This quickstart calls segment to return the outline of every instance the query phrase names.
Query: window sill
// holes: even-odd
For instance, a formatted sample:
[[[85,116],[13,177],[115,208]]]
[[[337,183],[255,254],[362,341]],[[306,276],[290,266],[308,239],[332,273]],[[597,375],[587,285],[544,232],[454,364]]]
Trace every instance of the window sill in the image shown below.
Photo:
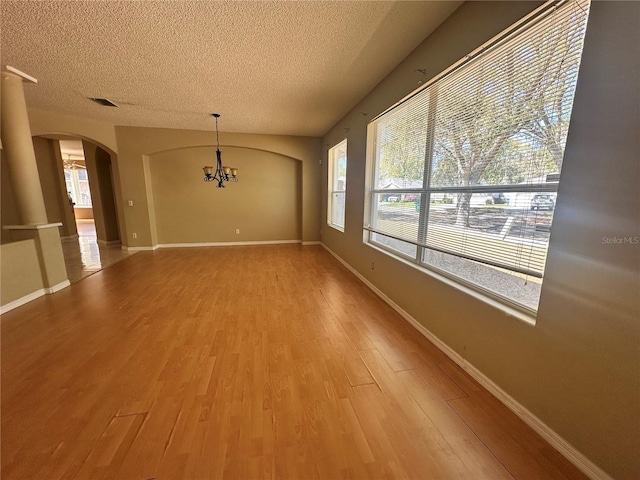
[[[536,316],[532,313],[509,304],[499,297],[495,297],[486,292],[455,280],[447,276],[399,256],[371,242],[364,241],[363,243],[369,247],[391,257],[396,260],[456,289],[502,312],[508,317],[512,317],[525,323],[530,326],[536,326]]]
[[[344,227],[342,227],[332,224],[328,223],[327,226],[338,231],[342,233],[344,233]]]

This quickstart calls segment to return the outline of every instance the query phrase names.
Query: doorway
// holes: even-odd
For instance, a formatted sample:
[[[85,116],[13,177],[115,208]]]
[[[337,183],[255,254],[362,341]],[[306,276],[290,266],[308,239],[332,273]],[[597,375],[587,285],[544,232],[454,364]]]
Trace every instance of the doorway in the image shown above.
[[[68,238],[62,244],[68,278],[73,283],[104,268],[109,265],[127,257],[129,253],[121,250],[113,185],[110,154],[90,141],[71,138],[59,138],[59,146],[64,172],[65,187],[73,209],[71,220],[75,222],[78,237]]]
[[[93,222],[94,217],[91,196],[91,191],[82,142],[82,140],[59,140],[60,152],[62,158],[66,189],[69,200],[73,207],[74,217],[77,225],[79,220],[89,220]]]

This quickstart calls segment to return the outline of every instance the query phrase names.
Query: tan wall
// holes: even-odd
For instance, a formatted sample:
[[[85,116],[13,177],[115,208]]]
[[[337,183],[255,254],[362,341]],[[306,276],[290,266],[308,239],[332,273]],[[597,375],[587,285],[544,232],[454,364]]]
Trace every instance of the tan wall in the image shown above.
[[[29,121],[32,135],[64,135],[89,141],[91,145],[100,147],[110,155],[112,161],[113,177],[113,187],[116,205],[116,211],[112,214],[116,216],[116,231],[124,230],[124,220],[117,215],[117,210],[122,210],[121,193],[121,187],[119,181],[119,171],[117,161],[117,155],[118,147],[114,125],[94,120],[32,108],[28,109]],[[113,225],[108,217],[104,227],[104,237],[107,238],[107,231],[113,232]]]
[[[222,241],[216,238],[229,238],[212,231],[194,234],[202,227],[201,220],[192,219],[193,224],[181,238],[177,231],[170,235],[167,229],[167,216],[163,210],[166,206],[155,205],[156,201],[162,202],[168,193],[161,191],[156,195],[155,188],[154,169],[158,169],[157,158],[165,153],[171,158],[170,151],[179,150],[187,151],[195,147],[212,147],[215,137],[213,132],[127,127],[116,127],[118,143],[118,165],[126,235],[122,235],[123,243],[131,247],[150,246],[165,242],[158,237],[171,238],[172,242],[183,243],[191,242],[190,238],[209,238],[201,241]],[[223,194],[235,188],[252,196],[243,185],[243,178],[251,182],[253,168],[265,173],[263,188],[280,181],[276,172],[265,171],[259,163],[263,159],[271,159],[270,154],[289,158],[298,162],[300,171],[299,189],[296,193],[301,200],[298,204],[299,227],[303,241],[317,241],[319,237],[320,140],[315,138],[265,135],[237,134],[220,132],[220,142],[224,161],[237,150],[244,153],[238,157],[241,181],[236,185],[230,185],[224,191],[204,193],[216,188],[212,185],[205,185],[202,179],[202,166],[213,163],[211,157],[204,163],[195,149],[188,154],[194,171],[185,173],[182,181],[174,184],[173,188],[183,192],[187,196],[199,191],[204,195]],[[249,239],[271,238],[275,233],[262,230],[262,234],[255,231],[256,238]],[[241,241],[234,233],[232,238],[224,241]],[[162,177],[161,168],[156,172],[159,183]],[[247,221],[247,235],[251,230],[251,222]],[[132,208],[126,204],[130,199],[133,203]],[[283,159],[280,166],[288,164]],[[194,204],[190,208],[202,208]],[[137,239],[131,237],[135,231]]]
[[[106,231],[102,207],[101,195],[100,195],[98,175],[96,163],[96,153],[98,146],[88,141],[82,141],[85,162],[91,197],[92,211],[95,224],[96,235],[99,240],[106,241]]]
[[[2,286],[0,290],[0,305],[4,306],[10,303],[44,288],[40,266],[36,249],[35,240],[27,240],[0,245],[0,282]]]
[[[15,198],[13,194],[13,187],[10,181],[7,171],[7,165],[4,150],[0,150],[0,220],[1,226],[12,225],[16,225],[20,223],[19,214],[15,202]],[[2,244],[11,242],[11,237],[9,232],[3,229],[0,231]]]
[[[269,152],[225,146],[223,153],[224,164],[239,168],[241,179],[238,183],[227,183],[224,189],[217,189],[214,183],[202,182],[202,166],[211,164],[215,156],[215,147],[196,147],[160,153],[150,157],[150,166],[158,239],[159,244],[185,243],[299,240],[301,235],[299,170],[302,162]],[[235,233],[236,229],[241,230],[239,235]]]
[[[93,141],[95,143],[103,146],[107,149],[117,153],[117,143],[115,133],[115,127],[111,124],[64,114],[37,109],[29,108],[28,111],[31,134],[35,136],[54,134],[72,135],[72,136]]]
[[[119,241],[119,233],[117,221],[116,207],[111,169],[112,160],[109,153],[91,142],[83,140],[83,148],[85,156],[85,163],[91,192],[92,212],[92,217],[81,217],[85,218],[94,218],[97,237],[99,241],[112,243]],[[84,214],[80,210],[76,209],[77,214]]]
[[[60,237],[58,229],[54,226],[47,227],[14,229],[10,231],[12,239],[16,242],[21,242],[27,240],[34,240],[42,277],[42,282],[46,288],[53,288],[58,286],[64,282],[68,281],[65,261]]]
[[[34,149],[42,191],[45,202],[47,217],[49,223],[62,222],[63,214],[59,200],[60,192],[60,185],[59,185],[52,140],[40,137],[33,137]]]
[[[59,232],[61,236],[71,236],[77,233],[72,207],[69,203],[64,182],[64,176],[62,162],[56,140],[39,137],[33,137],[34,150],[48,221],[52,223],[59,222],[64,223]],[[1,191],[0,205],[2,226],[9,225],[19,225],[20,221],[13,193],[13,189],[6,168],[6,162],[3,154],[0,169]],[[9,232],[2,230],[2,243],[7,243],[11,241]]]
[[[105,232],[105,240],[109,242],[115,242],[119,241],[118,219],[117,217],[112,174],[112,160],[110,154],[98,146],[96,153],[96,171]]]
[[[638,404],[640,397],[640,304],[638,300],[640,255],[638,244],[605,244],[603,237],[640,237],[639,226],[640,210],[638,185],[640,166],[638,82],[640,78],[639,34],[640,4],[633,2],[593,2],[564,164],[539,311],[535,327],[505,315],[505,313],[362,243],[365,184],[366,122],[417,87],[417,68],[426,68],[428,80],[535,7],[527,2],[466,3],[458,10],[327,134],[322,144],[331,146],[344,138],[345,128],[349,128],[346,228],[344,234],[324,226],[322,241],[412,316],[610,475],[622,479],[640,478],[640,422]],[[326,218],[326,170],[323,181],[322,218]],[[375,271],[368,267],[373,260]]]

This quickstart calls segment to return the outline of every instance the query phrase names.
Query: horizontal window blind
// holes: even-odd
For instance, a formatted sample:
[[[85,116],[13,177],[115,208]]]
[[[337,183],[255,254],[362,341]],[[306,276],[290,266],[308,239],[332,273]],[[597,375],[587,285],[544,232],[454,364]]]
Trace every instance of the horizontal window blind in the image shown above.
[[[582,0],[546,4],[538,15],[496,41],[486,50],[440,78],[372,122],[374,140],[370,218],[365,221],[365,229],[379,235],[368,238],[383,238],[416,246],[416,261],[430,265],[427,249],[512,272],[517,276],[543,277],[548,244],[585,32],[589,3]]]

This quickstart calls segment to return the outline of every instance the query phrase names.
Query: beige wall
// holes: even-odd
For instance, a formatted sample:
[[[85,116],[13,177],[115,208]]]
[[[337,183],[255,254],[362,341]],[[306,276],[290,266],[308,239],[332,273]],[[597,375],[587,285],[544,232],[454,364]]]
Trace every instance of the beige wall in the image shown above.
[[[59,186],[52,140],[40,137],[33,137],[34,149],[43,196],[45,200],[45,205],[48,221],[52,223],[57,222],[62,222],[63,215],[59,199],[60,184]]]
[[[91,194],[92,210],[93,217],[95,221],[96,235],[99,241],[111,243],[116,243],[120,241],[117,221],[115,195],[111,172],[112,158],[108,152],[88,140],[82,141]]]
[[[52,223],[61,222],[60,236],[74,236],[77,232],[72,207],[69,203],[64,182],[64,176],[62,162],[56,140],[39,137],[33,138],[35,156],[47,215],[47,220]],[[13,193],[13,186],[7,173],[6,164],[3,153],[0,167],[1,191],[0,207],[1,213],[1,226],[21,224],[19,217]],[[11,241],[10,233],[2,229],[2,243],[7,243]]]
[[[117,158],[118,147],[114,125],[107,123],[39,109],[28,108],[29,121],[32,135],[37,136],[51,136],[56,135],[72,137],[88,141],[91,145],[99,147],[109,154],[112,162],[111,166],[113,173],[113,188],[115,196],[116,208],[115,213],[118,233],[124,229],[124,220],[117,215],[117,211],[122,210],[121,191]],[[109,224],[111,233],[113,225]],[[104,230],[106,238],[107,227]]]
[[[31,108],[27,110],[32,136],[38,136],[54,134],[71,135],[75,137],[91,140],[93,142],[106,148],[106,149],[117,153],[117,143],[115,133],[115,127],[111,124],[64,114]]]
[[[38,259],[35,240],[27,240],[5,244],[0,247],[0,280],[2,287],[0,290],[0,305],[4,306],[35,292],[41,291],[44,287],[40,265]]]
[[[117,242],[120,240],[119,235],[118,222],[112,168],[113,161],[111,155],[99,146],[96,150],[96,169],[100,199],[105,231],[105,240],[110,243]]]
[[[13,185],[11,184],[7,170],[7,164],[4,150],[0,150],[0,209],[0,222],[1,226],[10,225],[16,225],[20,224],[20,220],[13,192]],[[6,243],[11,242],[11,237],[9,232],[3,229],[0,231],[1,237],[1,243]]]
[[[264,151],[233,147],[223,147],[223,164],[238,168],[241,179],[238,183],[227,183],[224,189],[216,189],[216,184],[203,182],[202,166],[211,165],[215,157],[215,147],[193,147],[150,155],[150,167],[158,240],[158,244],[220,242],[297,240],[301,239],[300,196],[301,188],[298,175],[302,163],[291,158]],[[240,229],[240,234],[235,233],[236,229]]]
[[[640,401],[640,283],[640,247],[636,244],[611,245],[603,242],[603,237],[638,237],[640,212],[638,182],[640,178],[639,112],[638,87],[640,79],[639,50],[640,4],[633,2],[593,2],[565,159],[536,327],[507,316],[503,312],[362,243],[365,184],[366,122],[416,88],[421,77],[415,69],[427,68],[427,80],[535,7],[523,2],[469,3],[464,5],[404,61],[357,106],[328,133],[322,144],[329,147],[342,140],[348,127],[348,165],[346,226],[344,234],[324,226],[322,241],[417,320],[611,476],[622,479],[640,478],[640,422],[638,406]],[[326,170],[323,182],[322,219],[326,218]],[[376,267],[373,271],[368,267],[373,260]]]
[[[315,138],[285,136],[220,133],[220,142],[224,163],[232,159],[240,169],[240,182],[217,192],[215,186],[202,181],[202,166],[213,163],[215,157],[211,155],[215,139],[214,132],[127,127],[117,127],[119,179],[121,188],[126,239],[123,233],[123,243],[130,247],[154,246],[164,242],[177,243],[232,241],[251,241],[301,239],[306,242],[319,240],[320,140]],[[291,170],[296,163],[299,179],[296,190],[272,195],[273,200],[279,202],[288,195],[299,197],[296,207],[298,219],[294,221],[276,219],[277,229],[268,226],[257,210],[252,213],[247,203],[242,203],[243,198],[251,199],[256,197],[247,187],[251,185],[265,192],[273,185],[284,186],[279,178],[283,168]],[[239,199],[241,203],[231,206],[229,212],[238,212],[246,228],[231,226],[232,236],[211,225],[207,227],[193,210],[217,208],[204,200],[215,195]],[[181,233],[170,226],[177,212],[166,200],[177,191],[193,196],[193,205],[187,197],[182,202],[186,210],[181,213],[189,223]],[[166,175],[173,171],[175,180],[171,188],[166,185]],[[179,165],[182,153],[189,165],[185,168]],[[301,231],[292,238],[273,238],[282,235],[291,236],[296,230]],[[272,162],[274,170],[265,169],[263,162]],[[255,172],[261,172],[263,185],[255,178]],[[263,202],[262,209],[270,208],[272,200]],[[235,235],[235,228],[241,228],[241,235]],[[197,147],[208,147],[207,153]],[[134,206],[127,206],[130,199]],[[137,239],[131,238],[135,231]]]

